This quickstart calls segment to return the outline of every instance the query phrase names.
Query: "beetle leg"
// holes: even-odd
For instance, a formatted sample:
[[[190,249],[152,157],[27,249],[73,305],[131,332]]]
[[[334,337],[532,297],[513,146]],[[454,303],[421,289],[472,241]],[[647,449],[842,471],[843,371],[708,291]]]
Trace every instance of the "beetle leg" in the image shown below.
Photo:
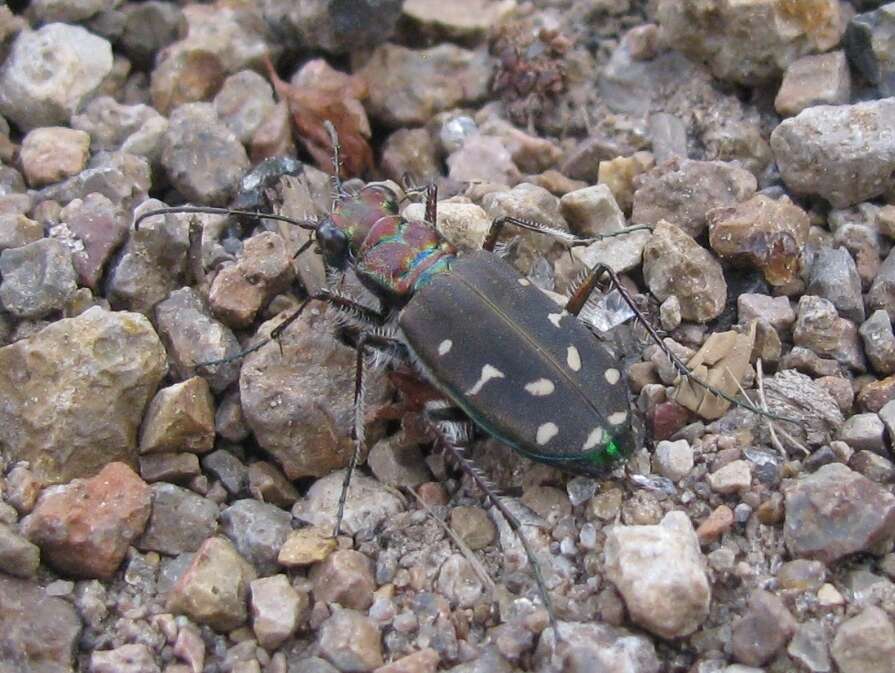
[[[549,236],[571,247],[577,247],[586,246],[603,239],[626,234],[636,231],[651,230],[651,226],[643,225],[637,225],[621,229],[617,231],[590,237],[580,237],[563,230],[536,221],[510,216],[504,216],[493,220],[485,239],[482,248],[487,251],[493,252],[501,231],[505,225],[511,224],[524,229]]]
[[[340,495],[335,526],[332,537],[338,537],[340,530],[352,474],[356,467],[365,443],[365,403],[366,381],[364,375],[366,351],[367,347],[390,347],[396,340],[364,332],[359,337],[356,348],[356,363],[354,405],[354,447],[351,459],[344,478]]]
[[[426,196],[425,221],[434,227],[436,225],[437,211],[437,185],[434,183],[430,183],[426,188]]]
[[[701,387],[708,392],[737,406],[742,407],[758,415],[783,421],[796,422],[792,419],[774,414],[748,401],[740,400],[697,377],[683,361],[669,348],[650,322],[643,314],[620,280],[616,272],[609,265],[599,264],[590,270],[587,276],[567,302],[565,310],[576,317],[582,309],[601,276],[605,273],[608,277],[612,286],[617,290],[634,313],[636,319],[642,324],[656,344],[662,349],[680,376]]]
[[[525,535],[522,531],[522,527],[518,519],[505,504],[495,488],[476,466],[464,454],[462,448],[458,446],[447,438],[441,430],[433,423],[431,427],[435,440],[435,446],[453,457],[463,470],[501,513],[520,541],[533,572],[543,602],[555,634],[559,633],[556,618],[553,607],[539,563]]]

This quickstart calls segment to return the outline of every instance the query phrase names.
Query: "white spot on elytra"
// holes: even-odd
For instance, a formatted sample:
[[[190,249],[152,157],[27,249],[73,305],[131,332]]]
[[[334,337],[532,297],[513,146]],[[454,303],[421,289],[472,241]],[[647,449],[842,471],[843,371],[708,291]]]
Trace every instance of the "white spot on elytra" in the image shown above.
[[[582,448],[583,451],[587,451],[594,448],[603,442],[604,432],[603,428],[599,427],[595,427],[588,436]]]
[[[477,394],[489,380],[496,378],[505,378],[504,373],[489,364],[483,366],[479,380],[475,383],[473,387],[466,391],[466,394],[471,395]]]
[[[609,368],[604,372],[604,376],[607,382],[612,385],[616,384],[620,380],[621,376],[620,371],[614,368]]]
[[[556,328],[560,328],[560,323],[563,313],[552,313],[548,315],[548,319]]]
[[[438,353],[441,357],[445,355],[452,349],[452,340],[448,339],[444,339],[439,345],[438,349]]]
[[[539,445],[544,445],[552,439],[559,432],[557,425],[551,422],[547,422],[539,426],[536,435],[536,440]]]
[[[546,396],[551,394],[555,391],[555,386],[553,382],[546,378],[542,378],[524,385],[527,392],[534,396]]]
[[[526,287],[530,285],[530,281],[529,281],[525,278],[519,278],[518,280],[518,284],[522,286]]]
[[[579,352],[575,346],[569,346],[567,350],[567,363],[570,369],[577,372],[581,369],[581,360]]]
[[[621,411],[611,414],[608,418],[609,423],[613,425],[619,425],[625,422],[627,415],[627,411]]]

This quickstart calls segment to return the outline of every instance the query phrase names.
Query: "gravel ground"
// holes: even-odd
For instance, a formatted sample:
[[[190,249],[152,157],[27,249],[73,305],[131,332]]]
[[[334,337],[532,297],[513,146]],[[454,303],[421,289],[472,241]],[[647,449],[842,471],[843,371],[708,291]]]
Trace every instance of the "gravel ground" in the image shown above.
[[[274,0],[201,4],[104,0],[37,0],[0,9],[0,673],[344,673],[564,671],[570,673],[878,673],[895,670],[895,333],[895,4],[871,0],[453,0]],[[315,220],[331,212],[329,143],[323,119],[340,131],[346,190],[384,179],[408,188],[403,214],[418,221],[426,211],[409,186],[433,183],[439,188],[437,230],[464,253],[481,246],[492,219],[507,215],[536,220],[588,238],[643,224],[641,230],[572,249],[530,232],[506,231],[505,256],[528,281],[562,303],[583,271],[599,263],[613,267],[670,349],[709,382],[795,422],[772,420],[690,388],[611,291],[585,310],[586,321],[617,352],[640,442],[627,463],[597,479],[531,463],[479,432],[467,450],[522,520],[559,620],[555,633],[518,537],[473,482],[427,443],[421,406],[430,392],[414,374],[384,366],[370,371],[366,392],[368,453],[352,484],[340,537],[330,536],[352,440],[355,350],[324,304],[316,302],[272,344],[263,340],[306,296],[329,282],[319,255],[295,256],[308,231],[271,220],[208,214],[135,217],[166,205],[229,206]],[[364,303],[376,301],[349,272],[341,287]]]

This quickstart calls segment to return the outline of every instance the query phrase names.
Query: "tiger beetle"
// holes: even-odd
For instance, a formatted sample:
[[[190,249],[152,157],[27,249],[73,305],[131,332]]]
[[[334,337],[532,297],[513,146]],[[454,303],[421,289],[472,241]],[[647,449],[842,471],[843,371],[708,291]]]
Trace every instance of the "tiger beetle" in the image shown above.
[[[379,299],[382,308],[376,310],[330,288],[314,292],[264,340],[233,357],[200,365],[211,366],[243,356],[278,338],[314,299],[328,303],[345,323],[357,329],[354,404],[354,450],[343,482],[334,532],[338,536],[351,477],[364,450],[365,366],[368,348],[408,364],[479,428],[527,458],[574,473],[598,477],[624,461],[636,449],[625,373],[618,358],[577,318],[604,274],[682,376],[718,396],[763,415],[775,416],[749,403],[738,400],[697,378],[660,338],[608,265],[593,267],[562,308],[494,252],[501,230],[509,225],[551,236],[570,247],[585,246],[603,238],[649,228],[639,225],[588,239],[529,220],[506,216],[493,221],[481,250],[463,256],[435,230],[437,191],[428,187],[424,221],[410,220],[399,215],[399,197],[386,183],[371,183],[353,195],[342,189],[339,142],[333,127],[327,123],[333,149],[333,202],[330,214],[316,221],[297,220],[283,216],[230,209],[186,206],[156,209],[142,214],[135,222],[166,213],[205,213],[238,215],[285,221],[312,232],[296,256],[315,243],[329,272],[343,272],[352,266],[361,283]],[[451,422],[430,416],[429,428],[434,445],[452,458],[505,517],[521,542],[555,633],[556,620],[538,563],[519,522],[494,487],[464,453]]]

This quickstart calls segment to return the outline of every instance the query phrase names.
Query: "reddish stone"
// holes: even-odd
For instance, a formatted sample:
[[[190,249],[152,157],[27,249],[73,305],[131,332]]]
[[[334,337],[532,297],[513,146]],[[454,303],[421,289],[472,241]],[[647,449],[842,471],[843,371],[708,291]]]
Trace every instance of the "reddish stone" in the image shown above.
[[[719,505],[698,528],[696,531],[697,536],[701,544],[705,544],[715,541],[724,533],[730,530],[734,522],[734,513],[727,505]]]
[[[653,440],[658,441],[668,439],[672,436],[686,424],[689,418],[689,413],[687,409],[675,402],[668,401],[658,404],[649,412],[648,417],[652,430]]]
[[[890,376],[886,378],[866,385],[862,388],[857,397],[858,407],[863,411],[877,413],[890,401],[895,399],[895,376]]]
[[[150,488],[124,463],[116,462],[108,465],[97,475],[89,479],[77,479],[67,484],[48,488],[42,494],[33,513],[23,520],[22,532],[41,548],[43,559],[61,572],[74,577],[108,579],[115,573],[124,558],[129,546],[143,531],[149,517],[151,505]]]
[[[417,490],[417,494],[428,507],[443,505],[447,505],[449,499],[447,493],[442,484],[435,482],[427,482],[420,485]]]

